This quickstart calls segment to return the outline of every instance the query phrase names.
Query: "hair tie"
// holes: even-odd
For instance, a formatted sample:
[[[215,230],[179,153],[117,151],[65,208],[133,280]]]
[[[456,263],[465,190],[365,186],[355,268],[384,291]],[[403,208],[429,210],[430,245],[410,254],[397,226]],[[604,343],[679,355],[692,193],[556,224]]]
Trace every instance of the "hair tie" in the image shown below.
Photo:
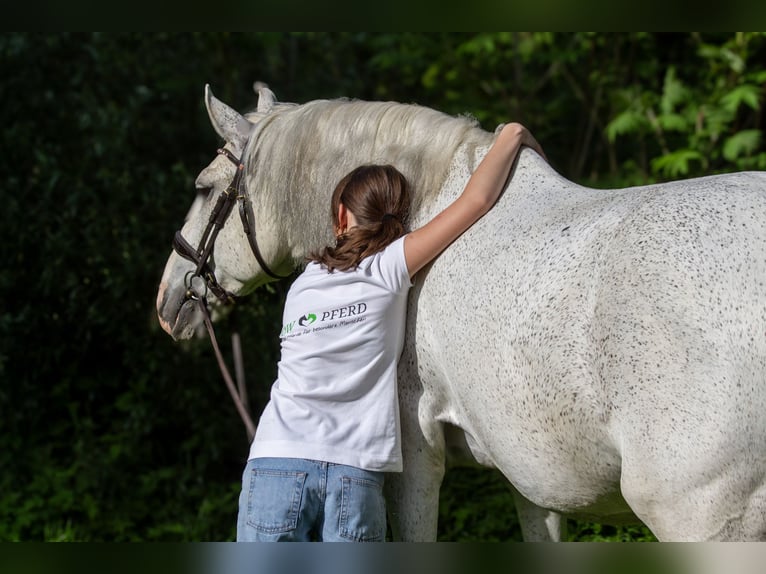
[[[389,220],[392,219],[399,221],[395,214],[389,213],[385,213],[382,218],[381,222],[384,223]]]

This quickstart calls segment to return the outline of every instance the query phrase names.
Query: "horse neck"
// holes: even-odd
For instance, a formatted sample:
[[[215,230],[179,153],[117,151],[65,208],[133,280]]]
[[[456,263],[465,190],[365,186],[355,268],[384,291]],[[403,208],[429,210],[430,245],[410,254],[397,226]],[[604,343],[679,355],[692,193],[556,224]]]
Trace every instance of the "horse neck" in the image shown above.
[[[249,185],[256,195],[268,190],[270,208],[264,204],[270,219],[280,222],[281,241],[293,259],[298,263],[310,252],[326,245],[333,240],[329,210],[331,194],[340,179],[358,165],[373,163],[388,163],[398,168],[410,182],[413,194],[413,216],[436,201],[458,150],[473,150],[489,146],[493,136],[466,118],[455,118],[427,108],[396,103],[335,101],[331,102],[313,102],[278,115],[259,128],[256,167],[251,175],[256,181]]]

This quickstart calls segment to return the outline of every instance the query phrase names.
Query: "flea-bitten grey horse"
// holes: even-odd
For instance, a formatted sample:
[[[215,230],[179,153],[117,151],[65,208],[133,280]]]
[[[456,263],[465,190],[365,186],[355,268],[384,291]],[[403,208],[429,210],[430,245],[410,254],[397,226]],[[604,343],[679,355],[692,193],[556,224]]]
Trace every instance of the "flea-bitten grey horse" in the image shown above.
[[[766,173],[747,172],[615,190],[587,189],[560,176],[532,150],[524,148],[496,206],[416,277],[409,304],[405,348],[398,373],[405,472],[389,477],[387,497],[394,532],[404,540],[434,540],[436,535],[438,495],[447,459],[454,454],[500,470],[513,489],[525,539],[558,539],[562,515],[584,516],[608,523],[638,518],[661,540],[766,540]],[[263,265],[276,274],[290,273],[310,251],[333,240],[328,199],[338,180],[358,164],[392,163],[406,175],[413,187],[411,227],[422,225],[457,197],[495,137],[469,120],[415,105],[339,100],[290,105],[276,102],[273,93],[261,85],[257,110],[243,116],[215,98],[206,87],[205,98],[211,121],[230,155],[245,164],[240,190],[250,212],[263,264],[258,263],[235,215],[218,234],[209,266],[221,288],[239,296],[270,280]],[[199,319],[194,304],[184,297],[195,265],[171,252],[156,301],[162,326],[175,338],[190,337]],[[199,242],[215,201],[233,178],[237,167],[221,154],[200,174],[197,186],[213,190],[189,217],[180,234],[193,246]]]

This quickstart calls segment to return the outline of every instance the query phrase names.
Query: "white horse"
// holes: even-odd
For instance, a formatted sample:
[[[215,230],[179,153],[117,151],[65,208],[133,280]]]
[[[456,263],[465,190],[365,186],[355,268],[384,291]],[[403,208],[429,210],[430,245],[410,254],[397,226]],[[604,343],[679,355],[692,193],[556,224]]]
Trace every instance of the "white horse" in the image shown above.
[[[561,514],[590,517],[608,523],[639,517],[660,540],[766,540],[766,174],[757,172],[715,176],[619,190],[592,190],[564,179],[530,149],[524,149],[498,205],[418,276],[410,297],[406,343],[399,374],[404,473],[389,477],[388,498],[394,532],[406,540],[432,540],[436,537],[438,496],[448,453],[499,469],[512,485],[525,539],[559,539]],[[273,93],[261,85],[257,112],[244,117],[206,92],[206,102],[213,126],[245,167],[241,190],[246,190],[264,264],[284,275],[301,263],[306,253],[332,240],[328,197],[340,177],[360,163],[394,163],[413,183],[412,227],[424,223],[458,195],[494,137],[465,118],[454,118],[428,108],[388,102],[315,101],[299,105],[276,104]],[[269,281],[236,220],[228,222],[216,240],[210,267],[222,289],[242,295]],[[156,301],[162,326],[176,339],[190,336],[199,320],[194,305],[183,297],[193,265],[173,252],[168,260]],[[197,186],[213,190],[182,228],[182,235],[193,245],[199,241],[214,202],[234,176],[235,166],[220,155],[200,174]]]

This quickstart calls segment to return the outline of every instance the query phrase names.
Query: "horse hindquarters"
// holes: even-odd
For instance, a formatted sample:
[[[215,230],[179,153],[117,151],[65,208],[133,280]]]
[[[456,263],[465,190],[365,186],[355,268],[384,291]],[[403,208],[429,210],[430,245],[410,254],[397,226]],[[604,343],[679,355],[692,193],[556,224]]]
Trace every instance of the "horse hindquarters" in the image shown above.
[[[599,369],[613,410],[613,427],[619,439],[622,458],[621,492],[630,506],[661,540],[762,540],[766,534],[766,314],[766,194],[746,187],[748,179],[731,179],[732,186],[658,194],[627,222],[610,253],[611,262],[597,316],[598,339],[605,341]]]

